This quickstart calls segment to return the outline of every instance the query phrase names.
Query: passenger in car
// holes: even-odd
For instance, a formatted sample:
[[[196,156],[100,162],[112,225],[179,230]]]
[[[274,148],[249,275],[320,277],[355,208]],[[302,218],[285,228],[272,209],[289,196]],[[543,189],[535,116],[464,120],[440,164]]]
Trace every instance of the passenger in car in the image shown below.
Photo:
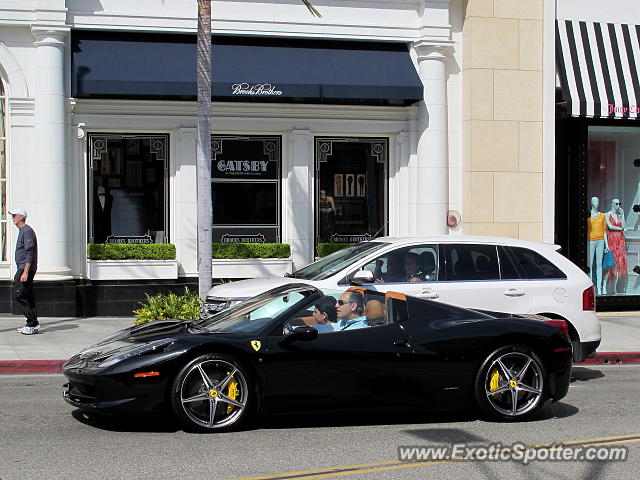
[[[419,282],[424,281],[424,277],[418,270],[418,264],[419,256],[415,253],[410,252],[406,254],[404,261],[404,277],[402,281],[407,282]]]
[[[426,251],[420,254],[419,268],[423,275],[425,281],[434,281],[436,278],[436,264],[434,256],[432,252]]]
[[[361,293],[354,291],[345,291],[340,296],[337,302],[336,309],[338,322],[333,325],[335,331],[363,328],[369,326],[363,313],[364,311],[364,298]]]
[[[334,331],[334,325],[337,321],[336,300],[334,297],[326,295],[319,299],[315,306],[313,313],[313,317],[317,324],[312,325],[319,333],[332,332]]]

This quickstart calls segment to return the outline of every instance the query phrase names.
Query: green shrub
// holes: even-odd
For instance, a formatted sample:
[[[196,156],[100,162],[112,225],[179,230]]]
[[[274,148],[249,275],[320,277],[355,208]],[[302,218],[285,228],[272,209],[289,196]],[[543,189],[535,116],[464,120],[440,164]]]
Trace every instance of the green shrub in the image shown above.
[[[316,252],[318,257],[323,257],[328,255],[336,251],[340,250],[349,246],[354,245],[353,243],[318,243],[316,248]]]
[[[172,244],[87,244],[87,258],[94,260],[119,260],[134,259],[171,260],[176,258],[176,247]]]
[[[289,244],[279,243],[212,243],[212,257],[216,259],[235,259],[258,258],[289,258],[291,254],[291,249]]]
[[[147,298],[147,302],[140,302],[141,308],[133,311],[136,325],[150,322],[158,320],[177,319],[198,319],[202,301],[196,292],[190,291],[186,286],[182,295],[177,295],[173,293],[163,294],[162,293],[151,296],[145,294]]]

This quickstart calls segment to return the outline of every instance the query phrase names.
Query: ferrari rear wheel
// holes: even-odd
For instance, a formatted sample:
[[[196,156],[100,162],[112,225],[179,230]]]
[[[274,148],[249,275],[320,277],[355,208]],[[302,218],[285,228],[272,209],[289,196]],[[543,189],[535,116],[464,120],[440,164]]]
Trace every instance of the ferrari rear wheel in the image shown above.
[[[229,430],[238,427],[248,414],[250,406],[251,398],[249,389],[250,381],[249,375],[239,362],[230,356],[214,354],[208,354],[197,358],[188,363],[180,372],[173,384],[171,401],[173,410],[181,422],[188,430],[192,430],[205,432]]]
[[[546,374],[543,364],[534,351],[527,347],[512,345],[498,350],[491,354],[485,361],[477,376],[475,384],[475,392],[476,400],[482,411],[490,418],[509,421],[522,420],[533,416],[545,403]]]

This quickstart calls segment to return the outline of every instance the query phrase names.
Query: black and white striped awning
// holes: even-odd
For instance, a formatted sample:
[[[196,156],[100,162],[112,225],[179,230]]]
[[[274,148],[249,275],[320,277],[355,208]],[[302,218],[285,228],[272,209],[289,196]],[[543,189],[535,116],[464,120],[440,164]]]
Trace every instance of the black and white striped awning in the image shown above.
[[[568,102],[567,111],[571,116],[582,117],[629,118],[636,119],[640,118],[640,82],[638,77],[640,70],[640,26],[634,25],[603,23],[567,20],[558,20],[556,26],[556,52],[557,66],[563,93]]]

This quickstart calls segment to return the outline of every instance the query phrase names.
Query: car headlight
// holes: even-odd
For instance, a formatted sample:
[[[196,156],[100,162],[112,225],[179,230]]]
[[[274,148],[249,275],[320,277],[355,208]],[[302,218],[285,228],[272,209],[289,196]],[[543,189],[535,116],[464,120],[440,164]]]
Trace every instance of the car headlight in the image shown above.
[[[98,364],[98,367],[105,368],[113,365],[126,359],[139,355],[154,352],[160,350],[176,340],[173,338],[166,338],[153,341],[137,347],[135,347],[107,358],[105,360]]]

